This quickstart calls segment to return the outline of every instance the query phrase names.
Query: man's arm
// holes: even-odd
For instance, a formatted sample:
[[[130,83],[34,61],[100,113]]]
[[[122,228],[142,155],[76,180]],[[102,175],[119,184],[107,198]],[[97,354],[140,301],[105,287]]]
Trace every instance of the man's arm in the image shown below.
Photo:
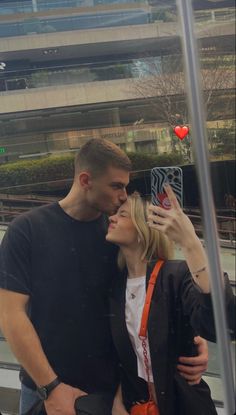
[[[46,385],[53,381],[57,376],[48,361],[44,353],[38,336],[33,326],[26,313],[26,307],[29,299],[28,295],[21,294],[3,289],[0,289],[0,326],[4,335],[17,359],[38,386]],[[61,383],[52,391],[45,404],[48,415],[75,415],[74,406],[74,402],[77,397],[86,394],[80,390]]]
[[[179,363],[177,366],[177,368],[180,373],[187,381],[190,385],[199,384],[201,380],[202,375],[203,375],[207,368],[208,362],[208,346],[206,340],[199,336],[194,338],[195,345],[196,343],[198,351],[198,356],[192,357],[179,357]]]
[[[55,379],[57,375],[50,366],[43,351],[38,337],[33,326],[26,313],[26,307],[28,302],[29,296],[6,290],[0,289],[0,325],[5,337],[17,359],[37,385],[46,385]]]

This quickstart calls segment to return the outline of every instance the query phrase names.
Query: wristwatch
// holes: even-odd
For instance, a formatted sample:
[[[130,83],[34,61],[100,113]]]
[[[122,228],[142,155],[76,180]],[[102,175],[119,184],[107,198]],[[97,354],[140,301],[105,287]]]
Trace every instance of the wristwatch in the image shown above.
[[[49,395],[52,391],[54,389],[58,386],[61,382],[58,377],[57,378],[52,381],[52,382],[47,385],[39,387],[37,387],[37,392],[41,400],[47,400],[49,396]]]

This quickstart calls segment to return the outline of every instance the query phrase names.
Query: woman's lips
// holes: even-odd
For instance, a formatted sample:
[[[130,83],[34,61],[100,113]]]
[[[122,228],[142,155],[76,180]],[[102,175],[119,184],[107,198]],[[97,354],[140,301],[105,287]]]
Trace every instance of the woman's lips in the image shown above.
[[[116,227],[113,225],[109,225],[108,230],[114,229]]]

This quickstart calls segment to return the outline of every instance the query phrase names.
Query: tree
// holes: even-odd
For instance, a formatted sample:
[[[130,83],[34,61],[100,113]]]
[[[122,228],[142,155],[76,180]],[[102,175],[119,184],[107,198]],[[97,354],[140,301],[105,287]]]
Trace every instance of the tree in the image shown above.
[[[170,128],[170,135],[172,139],[172,150],[180,152],[188,161],[192,161],[191,138],[190,134],[181,142],[175,136],[172,129],[177,125],[189,125],[188,108],[186,102],[185,80],[183,70],[183,64],[181,55],[174,56],[162,56],[164,57],[149,56],[134,62],[132,71],[133,75],[131,82],[131,88],[140,96],[152,102],[153,107],[158,114],[158,118],[163,120]],[[213,110],[215,106],[218,92],[224,90],[233,88],[235,83],[234,74],[234,61],[232,55],[217,56],[201,55],[201,81],[203,90],[206,115],[206,119],[211,118]],[[230,99],[226,104],[217,115],[217,119],[224,119],[231,103]]]
[[[210,153],[212,156],[216,156],[229,155],[234,158],[235,156],[235,122],[228,123],[224,122],[223,128],[213,129],[208,129],[209,145],[209,149]]]

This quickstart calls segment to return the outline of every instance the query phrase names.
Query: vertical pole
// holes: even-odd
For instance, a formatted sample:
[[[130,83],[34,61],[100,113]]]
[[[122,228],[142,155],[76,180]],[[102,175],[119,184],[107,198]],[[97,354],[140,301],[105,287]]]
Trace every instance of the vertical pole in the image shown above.
[[[222,379],[225,409],[227,415],[233,415],[235,411],[234,394],[233,365],[231,353],[229,337],[227,331],[223,278],[223,274],[221,266],[216,219],[211,183],[208,156],[207,136],[205,125],[204,108],[199,77],[200,71],[200,66],[198,56],[197,47],[194,34],[194,22],[192,4],[192,0],[177,0],[178,9],[182,32],[182,36],[183,52],[185,60],[185,67],[187,86],[187,90],[191,119],[193,142],[195,152],[196,162],[202,205],[206,246],[208,255],[212,297],[215,321],[220,368]]]
[[[212,21],[213,21],[217,20],[215,18],[215,11],[213,10],[212,9],[211,14]]]
[[[37,12],[38,11],[37,4],[37,0],[32,0],[32,7],[34,12]]]

